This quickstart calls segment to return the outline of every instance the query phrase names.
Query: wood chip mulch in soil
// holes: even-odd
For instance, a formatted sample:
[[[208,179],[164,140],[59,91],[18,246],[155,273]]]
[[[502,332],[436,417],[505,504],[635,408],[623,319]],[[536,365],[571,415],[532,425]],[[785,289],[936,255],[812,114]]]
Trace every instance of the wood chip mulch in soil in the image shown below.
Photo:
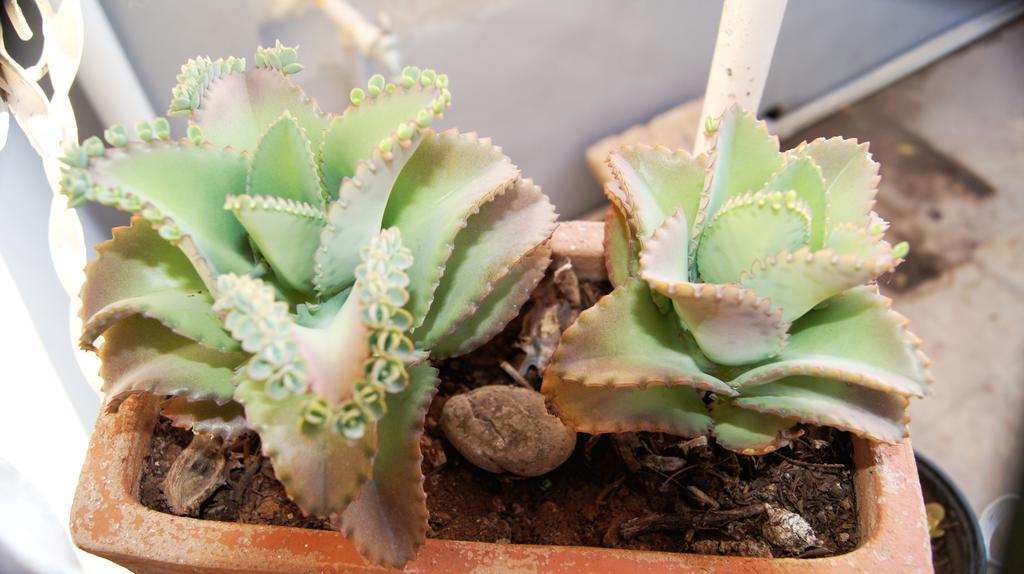
[[[569,325],[581,309],[593,304],[611,286],[577,280],[558,260],[521,313],[496,339],[469,355],[440,362],[441,386],[428,412],[421,448],[430,515],[428,536],[433,538],[523,544],[569,545],[719,554],[816,557],[846,553],[857,547],[860,538],[853,481],[852,444],[849,435],[829,429],[808,429],[788,447],[762,457],[739,456],[714,444],[713,439],[690,439],[658,433],[632,433],[596,436],[580,434],[575,452],[565,464],[545,476],[525,479],[488,473],[468,463],[445,439],[439,424],[441,410],[448,397],[488,384],[529,385],[539,389],[538,366],[545,365],[558,339],[550,334]],[[202,519],[330,529],[328,521],[304,516],[274,477],[270,461],[259,454],[259,437],[249,432],[228,445],[225,482],[193,514]],[[164,478],[174,460],[189,443],[193,435],[162,420],[155,428],[151,451],[147,454],[140,486],[142,504],[165,513],[170,511],[164,496]],[[803,549],[772,544],[766,533],[768,506],[798,514],[812,527],[818,543]]]

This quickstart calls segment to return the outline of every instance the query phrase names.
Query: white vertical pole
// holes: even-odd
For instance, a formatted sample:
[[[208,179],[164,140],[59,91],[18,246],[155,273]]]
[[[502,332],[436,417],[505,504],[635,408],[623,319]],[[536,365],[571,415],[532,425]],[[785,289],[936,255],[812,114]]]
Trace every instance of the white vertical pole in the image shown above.
[[[717,118],[730,106],[736,104],[755,113],[760,103],[786,6],[788,0],[725,0],[705,95],[700,123],[695,140],[694,154],[704,152],[706,144],[705,123],[708,117]]]

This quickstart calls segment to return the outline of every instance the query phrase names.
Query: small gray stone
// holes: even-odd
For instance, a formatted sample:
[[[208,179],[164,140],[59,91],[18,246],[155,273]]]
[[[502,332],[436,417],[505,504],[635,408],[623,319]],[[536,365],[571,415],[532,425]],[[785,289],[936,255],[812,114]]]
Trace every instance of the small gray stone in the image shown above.
[[[576,432],[548,411],[542,394],[526,388],[498,385],[479,387],[471,392],[452,397],[446,403],[442,412],[441,425],[446,437],[463,456],[478,467],[496,473],[507,472],[526,477],[542,475],[558,467],[571,455],[576,443]]]
[[[808,522],[801,515],[768,504],[766,510],[768,518],[763,527],[763,533],[766,539],[774,545],[793,553],[799,553],[812,546],[819,546],[821,542]]]

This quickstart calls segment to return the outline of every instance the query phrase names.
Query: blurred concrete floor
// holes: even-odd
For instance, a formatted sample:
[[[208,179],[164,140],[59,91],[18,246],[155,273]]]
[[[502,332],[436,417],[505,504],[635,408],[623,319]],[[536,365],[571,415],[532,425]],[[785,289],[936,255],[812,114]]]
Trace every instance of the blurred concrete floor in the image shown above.
[[[891,238],[910,241],[911,251],[906,263],[881,288],[895,299],[895,308],[911,320],[911,329],[923,339],[936,379],[932,395],[911,406],[913,445],[941,465],[957,481],[978,513],[995,498],[1018,487],[1024,432],[1024,121],[1024,20],[1019,20],[919,72],[793,136],[783,148],[821,136],[840,135],[870,142],[872,154],[881,165],[882,180],[877,211],[892,223]]]

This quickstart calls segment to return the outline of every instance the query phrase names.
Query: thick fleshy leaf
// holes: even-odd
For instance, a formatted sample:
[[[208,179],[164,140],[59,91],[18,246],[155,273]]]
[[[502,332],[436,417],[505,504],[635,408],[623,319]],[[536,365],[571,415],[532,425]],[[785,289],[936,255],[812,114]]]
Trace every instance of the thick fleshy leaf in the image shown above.
[[[846,290],[872,281],[879,276],[893,269],[902,260],[898,259],[863,260],[855,255],[837,255],[828,249],[811,252],[807,247],[794,253],[783,253],[776,257],[769,257],[740,278],[740,285],[752,289],[762,296],[770,298],[772,307],[781,310],[783,321],[793,321],[823,301]]]
[[[590,386],[574,381],[562,379],[549,369],[545,374],[542,391],[557,407],[560,417],[578,431],[592,434],[641,431],[662,432],[683,436],[697,436],[709,432],[712,427],[712,420],[705,407],[700,391],[688,385],[667,385],[653,383],[643,387]]]
[[[924,396],[931,381],[927,359],[920,350],[920,340],[906,329],[908,321],[891,309],[891,300],[877,293],[875,287],[865,286],[851,289],[829,300],[825,306],[811,311],[792,324],[788,344],[774,361],[746,372],[731,383],[742,389],[746,385],[768,382],[794,375],[804,374],[847,382],[902,395]]]
[[[842,224],[834,228],[828,236],[825,247],[832,250],[838,255],[853,255],[863,259],[872,259],[878,261],[890,260],[897,258],[892,246],[883,239],[884,224],[880,223],[873,227],[857,227],[851,224]]]
[[[421,469],[422,456],[419,444],[427,408],[438,382],[436,369],[425,364],[409,368],[410,383],[406,391],[387,398],[387,412],[378,424],[377,452],[373,461],[372,478],[365,483],[359,495],[340,516],[340,529],[370,561],[389,567],[399,568],[414,557],[426,537],[428,513]]]
[[[681,207],[687,218],[687,230],[692,229],[696,216],[699,211],[705,180],[705,161],[703,155],[693,159],[687,151],[681,149],[673,151],[663,146],[627,145],[611,152],[608,158],[608,164],[623,193],[627,198],[637,225],[636,232],[642,244],[664,221]]]
[[[278,278],[294,291],[308,295],[313,295],[314,255],[320,244],[321,232],[326,217],[321,209],[307,203],[271,196],[242,195],[229,197],[224,207],[233,212]]]
[[[808,244],[810,238],[811,218],[806,202],[796,197],[795,191],[787,192],[764,192],[746,193],[732,198],[721,207],[704,229],[699,245],[696,260],[699,275],[705,283],[735,283],[742,273],[751,269],[755,262],[784,251],[793,252]]]
[[[131,227],[122,227],[113,229],[113,239],[98,246],[98,257],[86,269],[86,279],[81,290],[83,329],[81,345],[91,349],[96,338],[111,325],[128,316],[136,314],[157,320],[176,333],[217,350],[228,352],[239,350],[239,346],[223,328],[221,320],[212,309],[213,300],[202,281],[185,255],[165,240],[146,222],[135,218]]]
[[[196,433],[210,433],[221,437],[226,441],[230,441],[239,436],[248,430],[244,410],[241,404],[231,401],[224,404],[219,404],[215,401],[191,401],[184,397],[178,396],[167,400],[161,407],[161,414],[171,420],[173,426],[190,430]]]
[[[444,272],[427,315],[412,337],[421,348],[431,348],[441,339],[450,334],[470,317],[478,325],[487,319],[479,313],[481,304],[514,269],[520,276],[546,262],[548,257],[532,258],[533,267],[517,269],[517,263],[550,237],[555,227],[556,214],[549,200],[530,179],[516,181],[514,186],[481,207],[478,212],[470,216],[465,228],[456,234],[453,253],[445,264]],[[515,316],[522,301],[519,289],[506,308],[496,308],[483,315]],[[508,320],[493,325],[500,330]],[[513,276],[511,283],[518,283],[518,278]],[[493,302],[506,300],[502,296]],[[485,335],[492,329],[484,329]]]
[[[699,360],[687,353],[687,347],[679,328],[670,316],[661,315],[651,299],[651,292],[643,281],[630,279],[580,315],[576,322],[565,331],[548,370],[558,379],[576,382],[589,387],[643,387],[656,384],[683,385],[730,395],[736,394],[731,387],[701,370]]]
[[[803,143],[789,153],[796,157],[810,157],[821,170],[825,182],[829,200],[827,225],[829,230],[844,223],[850,223],[860,227],[867,225],[869,214],[872,209],[879,181],[879,165],[872,160],[867,144],[860,144],[855,140],[836,137],[827,139],[820,138],[808,143]]]
[[[633,239],[625,217],[616,206],[610,205],[606,213],[604,229],[604,253],[607,276],[614,288],[624,283],[628,277],[635,276],[638,271],[638,248],[636,243]]]
[[[790,417],[806,423],[833,427],[875,440],[893,443],[898,442],[908,434],[907,427],[909,420],[906,413],[907,398],[892,393],[837,381],[812,377],[790,377],[769,383],[744,387],[742,395],[732,400],[735,406],[784,417]]]
[[[380,231],[385,210],[394,185],[407,162],[417,150],[422,140],[421,134],[416,133],[410,140],[395,146],[386,157],[379,149],[374,149],[368,161],[358,161],[354,177],[345,179],[341,186],[340,198],[331,204],[327,216],[327,224],[322,231],[319,249],[316,251],[314,267],[314,284],[321,297],[327,298],[350,286],[355,281],[354,270],[360,260],[359,249]]]
[[[158,322],[136,315],[120,321],[107,330],[99,354],[102,363],[100,374],[104,381],[103,389],[109,405],[116,405],[127,393],[144,392],[161,395],[183,396],[193,400],[211,400],[222,404],[231,400],[234,389],[232,381],[233,370],[247,358],[246,353],[222,353],[175,334]]]
[[[780,417],[770,414],[734,407],[728,400],[718,400],[710,407],[714,423],[713,433],[719,445],[735,452],[746,455],[762,455],[788,445],[791,437],[790,430],[797,422],[793,419]]]
[[[350,106],[342,115],[332,118],[319,152],[319,158],[325,188],[332,198],[337,198],[342,181],[347,177],[357,177],[358,162],[370,160],[373,150],[380,152],[379,145],[402,127],[412,132],[419,131],[420,125],[416,121],[426,119],[422,124],[427,124],[441,113],[433,111],[434,103],[441,94],[441,89],[434,85],[426,86],[417,84],[407,88],[399,86],[392,92],[384,92],[375,97],[363,99],[358,106]]]
[[[330,425],[313,425],[305,421],[304,415],[317,397],[310,394],[289,394],[277,400],[268,397],[264,382],[245,379],[241,382],[235,392],[235,399],[244,405],[248,425],[257,431],[261,440],[263,454],[271,459],[276,477],[283,484],[288,495],[306,514],[323,517],[343,511],[358,494],[362,485],[369,477],[376,438],[374,426],[368,427],[361,440],[351,441],[329,429]]]
[[[200,127],[204,138],[218,146],[229,146],[241,150],[254,150],[266,130],[286,111],[292,115],[304,131],[314,150],[318,149],[329,119],[320,111],[319,107],[281,72],[275,69],[255,68],[245,72],[226,74],[212,80],[206,88],[200,106],[193,112],[191,121]]]
[[[491,339],[519,314],[521,307],[528,299],[533,290],[542,279],[551,260],[551,251],[547,244],[542,244],[533,251],[525,255],[507,270],[507,274],[493,282],[493,288],[471,312],[467,313],[456,322],[451,330],[430,346],[432,358],[441,358],[460,355],[470,352]]]
[[[790,157],[786,164],[775,174],[766,186],[766,190],[784,192],[792,190],[796,192],[797,197],[806,203],[810,217],[810,247],[815,250],[822,248],[826,234],[828,194],[821,170],[810,157]]]
[[[686,214],[681,207],[672,216],[665,220],[646,242],[640,254],[639,265],[642,274],[657,278],[662,281],[675,282],[688,282],[690,278],[688,249],[689,243]]]
[[[383,227],[399,227],[405,244],[412,252],[415,265],[408,270],[410,301],[406,307],[413,316],[415,327],[423,322],[454,246],[455,237],[466,224],[468,219],[493,198],[514,185],[520,172],[489,140],[451,130],[438,134],[427,130],[417,151],[406,164],[394,186],[383,219]]]
[[[779,152],[779,141],[777,137],[770,135],[764,122],[759,122],[753,114],[734,106],[724,113],[717,123],[709,147],[715,158],[711,168],[711,178],[708,189],[708,205],[702,214],[707,221],[731,198],[747,192],[761,190],[783,163],[783,157]]]
[[[773,309],[769,299],[760,297],[753,290],[740,288],[734,285],[698,284],[668,281],[644,270],[643,277],[653,290],[671,299],[676,312],[699,345],[702,352],[711,360],[723,365],[739,365],[762,361],[776,354],[785,344],[788,324],[781,320],[780,311]]]
[[[269,127],[260,140],[254,154],[247,181],[247,194],[255,196],[265,196],[289,199],[322,208],[324,204],[324,197],[316,163],[308,140],[295,118],[287,110],[278,120]]]
[[[108,149],[105,155],[94,159],[88,172],[97,183],[107,188],[106,195],[113,196],[113,205],[122,210],[141,214],[159,228],[162,237],[176,242],[190,258],[205,283],[210,286],[215,275],[228,272],[245,273],[253,267],[252,257],[245,231],[232,214],[222,209],[227,195],[244,193],[248,163],[245,157],[233,151],[194,145],[188,141],[172,142],[154,140],[147,143],[132,142],[125,147]],[[105,196],[97,196],[97,201],[108,203]]]

